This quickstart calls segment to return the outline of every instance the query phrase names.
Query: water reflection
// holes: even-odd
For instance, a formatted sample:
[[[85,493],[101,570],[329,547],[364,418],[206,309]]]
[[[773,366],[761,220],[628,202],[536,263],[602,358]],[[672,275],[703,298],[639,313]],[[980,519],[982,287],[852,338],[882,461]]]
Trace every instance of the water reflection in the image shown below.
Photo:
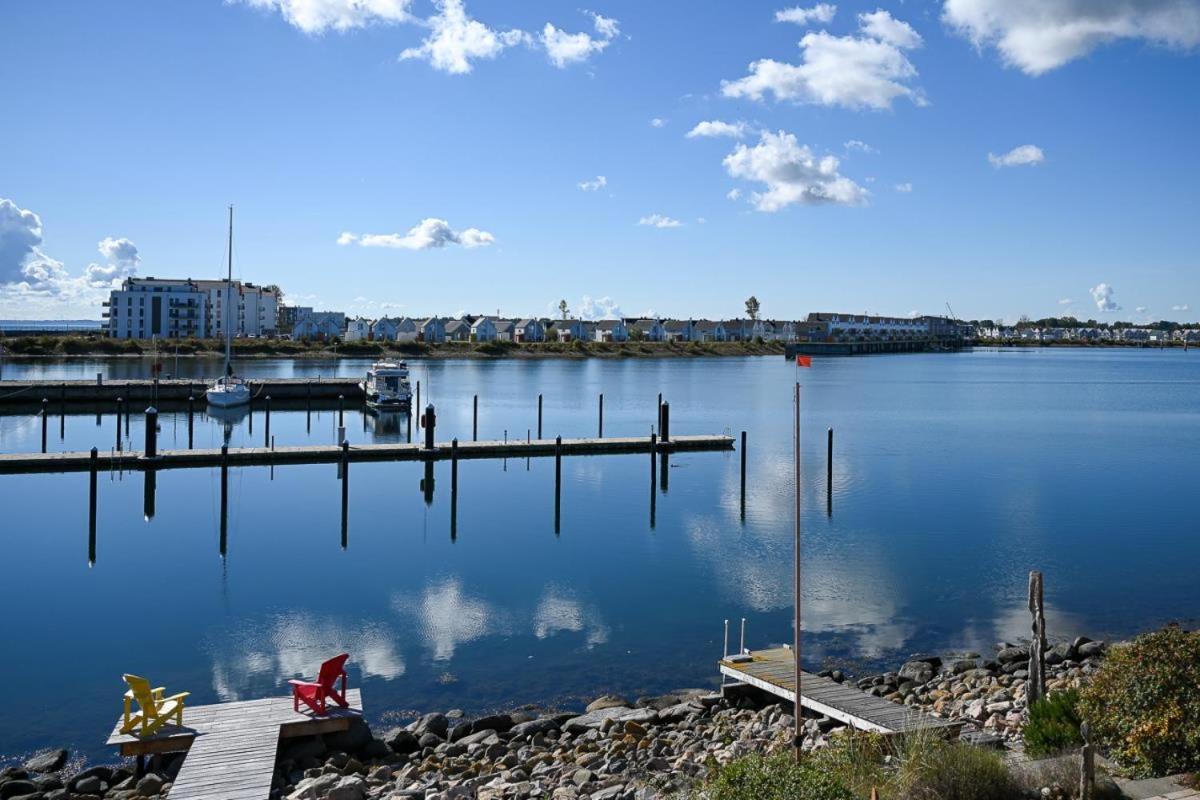
[[[507,616],[478,596],[471,596],[464,590],[459,577],[449,577],[440,583],[428,585],[418,597],[400,594],[393,598],[392,605],[397,614],[415,623],[420,633],[420,638],[431,651],[433,660],[444,661],[451,659],[459,646],[491,634],[507,633],[512,627]]]
[[[592,608],[586,608],[575,598],[573,593],[562,587],[552,584],[546,587],[534,613],[533,622],[534,635],[539,639],[545,639],[561,632],[578,633],[586,629],[585,643],[588,648],[607,643],[610,631],[601,618],[598,611]]]

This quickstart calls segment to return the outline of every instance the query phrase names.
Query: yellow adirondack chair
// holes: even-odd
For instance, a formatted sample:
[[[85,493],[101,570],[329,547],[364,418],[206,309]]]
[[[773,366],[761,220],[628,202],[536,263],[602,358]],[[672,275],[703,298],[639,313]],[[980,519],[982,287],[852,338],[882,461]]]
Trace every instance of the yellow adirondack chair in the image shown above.
[[[121,732],[126,733],[136,732],[138,736],[148,736],[154,734],[158,729],[171,720],[177,725],[182,726],[182,717],[186,698],[191,693],[185,692],[165,697],[165,687],[151,688],[150,683],[147,679],[131,674],[124,674],[123,679],[130,688],[124,695],[124,714]],[[138,706],[136,714],[132,706],[135,701]]]

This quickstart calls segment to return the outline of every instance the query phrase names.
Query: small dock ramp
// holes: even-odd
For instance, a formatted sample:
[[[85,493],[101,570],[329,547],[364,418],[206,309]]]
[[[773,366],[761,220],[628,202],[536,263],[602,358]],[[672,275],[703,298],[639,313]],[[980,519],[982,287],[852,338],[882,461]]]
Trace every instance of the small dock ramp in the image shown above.
[[[961,725],[863,692],[853,685],[844,684],[806,672],[801,672],[801,705],[810,710],[822,714],[859,730],[886,734],[909,733],[919,729],[939,731],[948,736],[956,735]],[[789,701],[795,702],[795,675],[793,650],[786,647],[751,652],[744,656],[732,656],[718,662],[721,674],[765,691]]]
[[[184,708],[183,726],[166,726],[152,736],[142,737],[120,733],[120,719],[105,744],[119,747],[123,756],[141,756],[166,752],[187,751],[187,755],[170,791],[170,800],[266,800],[270,793],[279,739],[346,730],[354,719],[362,716],[361,690],[351,689],[346,693],[349,708],[331,707],[326,715],[318,717],[308,711],[295,712],[290,696]]]

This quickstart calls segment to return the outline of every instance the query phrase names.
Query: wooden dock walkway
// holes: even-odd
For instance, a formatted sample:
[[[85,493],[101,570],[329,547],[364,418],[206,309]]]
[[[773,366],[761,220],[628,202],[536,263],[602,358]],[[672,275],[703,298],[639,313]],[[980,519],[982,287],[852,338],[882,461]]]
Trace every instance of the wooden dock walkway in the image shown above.
[[[362,716],[361,690],[352,689],[347,692],[348,709],[331,706],[327,715],[319,718],[308,711],[295,712],[290,696],[184,708],[183,726],[166,726],[153,736],[143,738],[120,733],[120,719],[105,744],[119,747],[123,756],[137,756],[166,752],[187,751],[187,755],[170,791],[170,800],[266,800],[270,793],[279,739],[347,730],[353,720]]]
[[[861,730],[886,734],[909,733],[919,729],[939,731],[948,736],[956,735],[962,724],[937,718],[921,711],[868,694],[851,684],[841,683],[803,671],[801,677],[801,706]],[[751,651],[747,661],[723,659],[718,662],[722,674],[795,703],[795,671],[793,651],[785,646],[767,650]]]
[[[458,442],[457,453],[459,459],[554,457],[557,450],[564,456],[649,453],[650,437],[564,438],[559,449],[554,439]],[[142,451],[102,452],[97,460],[98,468],[104,470],[160,470],[194,467],[219,467],[222,463],[221,449],[161,450],[155,458],[146,458]],[[336,463],[342,458],[342,449],[335,445],[304,445],[270,448],[229,448],[226,462],[228,466]],[[90,452],[75,451],[55,453],[0,453],[0,474],[47,472],[85,472],[91,469]],[[431,451],[419,443],[360,444],[349,446],[348,461],[424,461],[447,460],[451,459],[451,442],[437,442]],[[673,436],[669,441],[656,443],[657,452],[709,451],[732,450],[734,437],[722,435]]]
[[[101,384],[94,380],[34,380],[0,381],[0,405],[26,405],[40,402],[44,397],[54,403],[108,403],[120,398],[130,402],[185,401],[191,395],[203,402],[208,382],[201,379],[165,379],[161,380],[131,379],[104,380]],[[357,378],[276,378],[247,380],[253,397],[259,398],[270,394],[274,400],[336,399],[340,394],[348,400],[363,398],[363,393]]]

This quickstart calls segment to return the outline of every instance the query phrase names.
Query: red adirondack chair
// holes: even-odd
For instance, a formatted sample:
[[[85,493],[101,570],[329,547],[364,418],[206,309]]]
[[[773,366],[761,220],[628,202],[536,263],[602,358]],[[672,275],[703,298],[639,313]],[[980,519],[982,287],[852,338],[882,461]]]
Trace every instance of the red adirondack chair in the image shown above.
[[[322,715],[326,714],[326,700],[330,697],[339,707],[349,707],[345,697],[347,677],[344,667],[349,655],[344,653],[322,663],[316,683],[290,679],[289,683],[292,687],[294,710],[299,712],[299,705],[302,701],[316,713]],[[340,693],[335,687],[335,683],[340,679],[341,685]]]

